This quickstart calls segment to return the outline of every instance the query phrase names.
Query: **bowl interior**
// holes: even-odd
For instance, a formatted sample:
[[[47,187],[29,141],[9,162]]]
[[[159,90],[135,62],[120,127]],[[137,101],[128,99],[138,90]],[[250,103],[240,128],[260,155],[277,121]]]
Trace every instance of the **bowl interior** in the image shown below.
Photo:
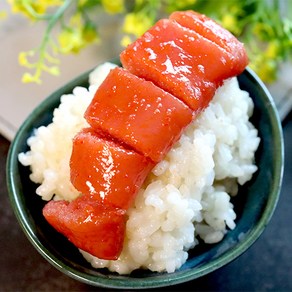
[[[148,271],[138,270],[128,276],[124,276],[104,270],[97,270],[84,260],[79,251],[49,225],[42,216],[42,209],[45,203],[34,193],[37,186],[29,180],[30,169],[18,163],[17,153],[29,151],[26,140],[33,134],[34,128],[51,123],[53,111],[59,104],[61,95],[71,93],[75,86],[88,86],[88,72],[86,72],[51,95],[35,109],[20,128],[11,146],[7,162],[7,184],[12,207],[21,226],[31,242],[40,253],[53,265],[66,274],[76,279],[95,286],[123,288],[141,288],[160,287],[180,283],[197,278],[217,269],[231,261],[248,249],[261,234],[271,217],[277,202],[281,186],[283,170],[283,141],[281,125],[272,99],[262,83],[251,70],[247,69],[238,77],[241,88],[249,92],[255,104],[255,108],[252,122],[258,130],[261,141],[259,148],[256,154],[256,162],[259,168],[252,180],[240,188],[239,194],[233,200],[237,215],[236,228],[228,232],[225,237],[220,243],[212,245],[203,244],[190,251],[188,260],[179,270],[172,274],[162,273],[153,273]]]

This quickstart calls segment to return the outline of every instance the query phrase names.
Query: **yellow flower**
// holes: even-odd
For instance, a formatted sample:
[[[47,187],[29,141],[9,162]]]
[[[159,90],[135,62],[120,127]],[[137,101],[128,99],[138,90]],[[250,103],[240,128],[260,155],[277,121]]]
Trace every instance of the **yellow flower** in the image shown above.
[[[125,17],[123,28],[124,33],[133,34],[138,37],[139,36],[143,34],[152,24],[152,21],[146,14],[142,13],[128,13]]]
[[[5,20],[7,17],[7,12],[5,11],[0,11],[0,20]]]
[[[64,2],[61,0],[37,0],[39,1],[31,0],[7,0],[10,4],[14,13],[21,13],[32,20],[37,20],[36,15],[42,15],[46,13],[48,8],[53,7],[61,6]]]
[[[40,78],[43,70],[44,71],[49,73],[52,75],[56,76],[60,74],[60,72],[59,67],[54,64],[59,64],[59,60],[52,56],[46,52],[39,52],[39,58],[36,63],[29,62],[28,57],[34,57],[37,51],[33,50],[29,50],[31,51],[24,52],[20,52],[18,58],[19,64],[27,68],[36,70],[34,71],[36,72],[32,75],[33,74],[27,72],[23,74],[22,78],[22,82],[27,83],[32,83],[32,82],[40,84],[41,83],[41,79]],[[51,64],[52,66],[47,65],[47,64]]]
[[[29,50],[31,51],[24,52],[20,52],[18,56],[18,61],[20,65],[25,67],[28,68],[33,68],[34,66],[34,64],[33,64],[28,61],[28,57],[33,57],[35,53],[34,52],[33,50]]]
[[[87,23],[84,25],[82,17],[80,13],[75,13],[71,18],[69,22],[69,27],[63,29],[58,37],[59,46],[62,53],[77,53],[89,43],[97,42],[99,39],[95,26],[91,23]]]
[[[276,61],[272,59],[266,58],[268,57],[264,55],[266,54],[260,54],[258,53],[251,61],[249,65],[259,76],[263,81],[268,83],[274,81],[276,77],[277,68]]]
[[[84,48],[84,43],[82,35],[83,24],[81,15],[80,13],[76,13],[70,18],[69,23],[69,27],[63,29],[58,36],[58,40],[61,53],[78,53],[83,46]]]
[[[280,49],[279,41],[272,41],[274,42],[270,42],[267,47],[264,54],[265,54],[266,57],[270,59],[276,59],[278,57],[279,53],[279,47]]]
[[[260,40],[268,40],[272,37],[274,36],[274,32],[273,27],[265,23],[259,22],[260,23],[256,23],[253,28],[252,31]]]
[[[184,8],[184,7],[192,5],[196,3],[198,1],[196,0],[176,0],[175,3],[175,4],[178,10],[179,9]]]
[[[77,12],[78,13],[72,14],[74,15],[70,18],[69,22],[69,26],[72,27],[82,27],[83,23],[82,20],[82,16],[81,14]]]
[[[35,82],[33,83],[41,84],[40,76],[37,74],[32,75],[29,73],[24,73],[22,77],[22,82],[25,83],[30,83]]]
[[[84,48],[84,42],[82,37],[82,33],[80,29],[65,29],[59,34],[58,39],[60,47],[60,51],[63,53],[69,53],[73,52],[74,53],[78,53],[83,46]]]
[[[275,80],[276,70],[276,65],[274,61],[271,60],[263,64],[259,68],[257,73],[258,73],[261,79],[265,82],[269,83]]]
[[[60,60],[50,55],[49,53],[45,52],[44,53],[44,57],[46,61],[52,64],[59,64],[60,62]],[[54,49],[56,48],[51,48]],[[55,53],[57,53],[56,51]]]
[[[35,19],[27,10],[22,0],[7,0],[11,7],[13,13],[21,13],[27,17],[32,20],[36,20]],[[35,10],[35,7],[30,4],[33,4],[28,2],[27,5],[32,8],[31,9]]]
[[[53,66],[49,67],[44,65],[40,68],[43,70],[49,73],[54,76],[56,76],[60,75],[60,71],[59,67],[55,66]]]
[[[61,6],[63,4],[64,0],[38,0],[37,3],[38,1],[39,5],[45,7],[46,9],[50,7]]]
[[[20,52],[18,56],[18,61],[21,66],[23,66],[27,67],[28,63],[29,65],[27,58],[27,52]]]
[[[86,43],[90,43],[97,42],[99,39],[97,32],[95,27],[91,25],[85,25],[85,26],[82,31],[82,36],[84,40]]]
[[[78,7],[81,7],[87,4],[88,1],[91,1],[89,0],[79,0],[78,3]]]
[[[111,14],[120,13],[124,11],[124,1],[122,0],[102,0],[101,2],[103,7],[106,12]]]
[[[169,1],[165,1],[167,5],[167,10],[168,12],[172,12],[176,10],[182,10],[191,6],[195,4],[196,4],[197,0],[167,0]]]
[[[133,42],[132,41],[132,40],[129,35],[124,35],[121,41],[121,46],[126,47]]]
[[[238,34],[240,33],[240,28],[239,30],[237,19],[233,14],[227,13],[222,17],[221,22],[221,23],[224,28],[237,35]]]

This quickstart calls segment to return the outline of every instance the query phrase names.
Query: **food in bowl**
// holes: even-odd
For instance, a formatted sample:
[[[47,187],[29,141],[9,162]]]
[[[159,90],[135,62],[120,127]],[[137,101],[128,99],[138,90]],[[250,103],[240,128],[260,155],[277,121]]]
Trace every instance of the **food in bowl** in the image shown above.
[[[84,250],[80,250],[85,258],[96,268],[106,268],[124,275],[136,269],[145,268],[155,271],[174,272],[187,260],[188,250],[195,247],[202,239],[206,244],[221,241],[228,228],[235,229],[235,214],[230,198],[237,193],[238,184],[243,184],[250,179],[257,168],[254,162],[254,155],[259,143],[257,131],[249,121],[253,108],[253,103],[247,92],[240,90],[236,78],[230,77],[217,90],[210,104],[204,103],[197,108],[196,117],[184,130],[180,138],[170,149],[163,158],[158,161],[147,177],[135,198],[133,203],[126,211],[125,237],[123,241],[123,248],[117,260],[99,259]],[[72,139],[81,130],[90,126],[83,116],[85,111],[90,105],[97,90],[97,84],[101,85],[116,65],[106,63],[98,68],[90,75],[91,85],[88,90],[84,88],[75,88],[72,95],[62,96],[60,105],[54,112],[53,122],[46,127],[41,127],[27,140],[31,150],[18,156],[23,165],[30,166],[32,172],[31,179],[40,185],[36,192],[44,199],[59,202],[67,201],[76,202],[83,196],[73,186],[70,180],[70,167],[69,163],[72,150]],[[222,84],[223,80],[211,79],[215,87],[207,86],[212,90]],[[91,244],[92,237],[87,241],[86,234],[81,241]],[[102,241],[98,234],[95,239],[96,244]],[[60,203],[47,203],[51,206],[60,206]],[[170,70],[170,62],[164,65]],[[235,70],[235,64],[230,71]],[[63,233],[69,233],[63,229]],[[210,70],[209,75],[213,77]]]
[[[237,193],[238,183],[242,185],[249,180],[257,168],[254,162],[254,155],[259,143],[257,131],[249,121],[253,108],[253,103],[247,92],[241,91],[235,78],[225,82],[217,91],[209,106],[185,131],[180,139],[169,152],[163,161],[155,166],[136,198],[134,205],[128,212],[125,248],[117,261],[108,261],[97,259],[84,252],[85,257],[96,267],[107,267],[113,271],[128,273],[135,269],[143,267],[156,271],[173,271],[181,266],[187,258],[187,250],[196,246],[201,238],[207,243],[214,243],[220,241],[229,228],[234,229],[236,216],[230,198]],[[72,146],[72,139],[77,132],[87,125],[83,115],[95,92],[95,86],[91,85],[88,90],[80,87],[75,88],[72,94],[62,96],[60,105],[54,112],[53,122],[49,125],[38,128],[28,140],[31,150],[19,156],[21,163],[30,167],[32,172],[30,178],[35,182],[40,184],[36,192],[45,200],[73,200],[80,195],[71,185],[69,163]],[[91,82],[100,82],[114,64],[105,63],[97,68],[90,76]]]

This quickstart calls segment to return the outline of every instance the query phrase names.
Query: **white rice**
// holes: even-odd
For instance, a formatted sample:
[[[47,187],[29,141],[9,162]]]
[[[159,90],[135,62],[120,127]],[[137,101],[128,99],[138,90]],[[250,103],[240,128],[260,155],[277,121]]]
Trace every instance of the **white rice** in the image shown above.
[[[134,206],[128,210],[129,219],[127,222],[124,248],[119,259],[115,261],[101,260],[81,250],[83,256],[96,268],[105,268],[125,275],[136,269],[145,268],[154,271],[172,272],[181,267],[188,258],[188,250],[198,244],[198,236],[206,243],[215,243],[221,241],[228,229],[234,229],[236,216],[230,198],[237,193],[238,184],[242,185],[250,179],[257,168],[254,162],[254,155],[260,141],[257,131],[249,121],[253,111],[253,103],[247,92],[240,90],[236,77],[226,81],[222,87],[218,89],[213,100],[207,109],[186,129],[181,138],[168,153],[164,160],[155,166],[136,198]],[[79,194],[70,183],[69,174],[69,159],[71,154],[72,138],[80,129],[87,125],[83,115],[93,96],[98,85],[102,82],[109,71],[114,65],[106,62],[90,74],[90,89],[78,87],[74,89],[72,94],[62,96],[59,108],[55,109],[53,121],[50,125],[36,129],[34,135],[27,140],[31,151],[19,154],[19,160],[22,164],[31,168],[31,180],[40,185],[36,191],[44,200],[57,199],[74,200]]]

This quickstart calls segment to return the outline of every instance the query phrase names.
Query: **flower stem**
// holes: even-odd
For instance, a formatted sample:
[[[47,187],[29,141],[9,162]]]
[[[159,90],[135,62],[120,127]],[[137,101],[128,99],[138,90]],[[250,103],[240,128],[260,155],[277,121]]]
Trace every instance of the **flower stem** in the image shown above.
[[[41,73],[46,56],[46,49],[50,40],[50,35],[52,30],[56,24],[60,19],[68,8],[72,3],[78,1],[76,0],[65,0],[63,5],[59,7],[59,8],[48,20],[48,25],[45,32],[43,39],[40,46],[38,50],[39,52],[39,56],[38,65],[36,68],[36,72],[35,74],[38,78],[41,74]]]
[[[51,18],[49,20],[48,25],[46,29],[44,38],[41,45],[40,49],[43,49],[46,45],[49,39],[50,34],[52,30],[55,25],[63,15],[70,5],[74,2],[76,2],[76,0],[65,0],[63,5],[57,10],[55,14],[53,14]]]

